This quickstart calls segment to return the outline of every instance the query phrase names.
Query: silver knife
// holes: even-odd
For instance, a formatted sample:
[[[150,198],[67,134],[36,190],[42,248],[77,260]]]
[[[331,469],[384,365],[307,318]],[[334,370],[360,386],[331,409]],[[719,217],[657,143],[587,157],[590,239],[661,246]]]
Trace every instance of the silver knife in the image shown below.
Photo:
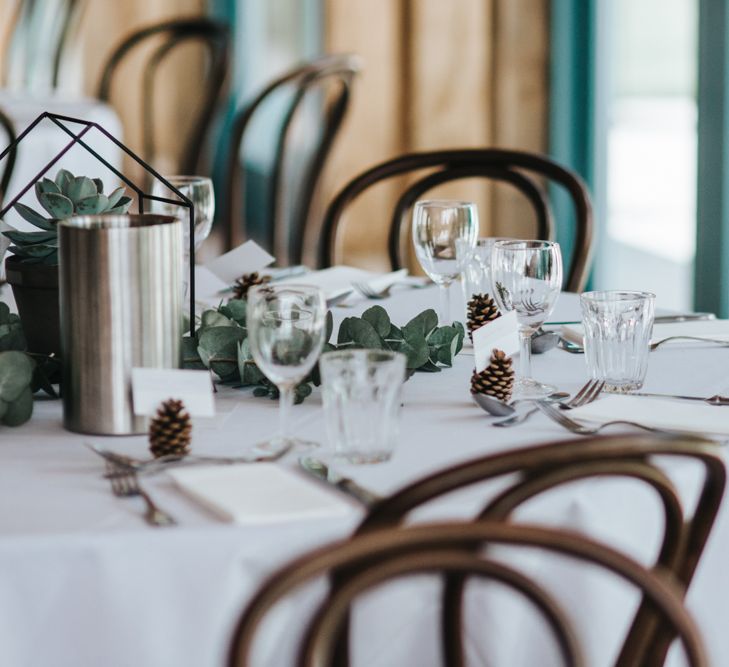
[[[367,507],[371,507],[383,498],[358,484],[353,480],[340,474],[331,468],[325,463],[319,459],[307,456],[299,459],[299,464],[302,469],[317,479],[326,483],[351,496],[363,504]]]

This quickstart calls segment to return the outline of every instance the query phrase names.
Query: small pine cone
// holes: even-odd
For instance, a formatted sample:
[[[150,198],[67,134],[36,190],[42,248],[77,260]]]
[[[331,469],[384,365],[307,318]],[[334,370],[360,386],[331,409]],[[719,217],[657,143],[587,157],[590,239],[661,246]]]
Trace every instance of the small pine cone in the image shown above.
[[[467,325],[470,337],[472,338],[472,332],[487,323],[501,316],[501,314],[494,300],[487,294],[474,294],[467,304]]]
[[[181,400],[169,399],[161,404],[155,417],[150,424],[149,433],[150,451],[155,458],[166,456],[175,456],[184,457],[189,453],[192,425],[190,416]]]
[[[474,371],[471,381],[471,393],[481,393],[489,395],[505,402],[511,399],[515,376],[512,366],[512,359],[506,356],[502,350],[494,349],[491,356],[489,366],[479,373]]]
[[[253,273],[245,274],[237,280],[233,286],[234,295],[236,299],[245,299],[250,288],[254,286],[264,284],[270,281],[270,276],[261,276],[256,272]]]

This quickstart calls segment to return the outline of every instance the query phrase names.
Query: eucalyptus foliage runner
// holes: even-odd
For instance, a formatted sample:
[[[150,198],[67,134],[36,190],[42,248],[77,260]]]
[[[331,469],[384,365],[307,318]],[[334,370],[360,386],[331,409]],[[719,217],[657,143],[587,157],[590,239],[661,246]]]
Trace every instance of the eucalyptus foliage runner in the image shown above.
[[[444,367],[450,367],[454,358],[462,348],[465,330],[459,322],[439,327],[437,314],[431,309],[425,310],[400,328],[392,323],[386,310],[380,306],[373,306],[364,312],[361,317],[347,317],[342,322],[336,337],[336,342],[332,342],[333,320],[331,312],[327,313],[327,324],[323,352],[359,348],[397,351],[406,354],[409,376],[416,371],[438,372]],[[195,337],[184,337],[183,342],[184,367],[192,369],[210,369],[223,383],[241,387],[254,387],[254,395],[278,398],[278,390],[257,367],[252,357],[247,337],[246,322],[247,302],[243,300],[233,299],[215,309],[204,311]],[[318,367],[296,388],[296,402],[301,403],[320,382]]]

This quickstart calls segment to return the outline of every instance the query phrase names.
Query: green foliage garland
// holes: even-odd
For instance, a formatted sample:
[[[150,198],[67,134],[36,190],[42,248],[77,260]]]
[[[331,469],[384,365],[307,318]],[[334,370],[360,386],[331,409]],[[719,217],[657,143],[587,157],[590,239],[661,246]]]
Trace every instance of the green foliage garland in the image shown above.
[[[461,349],[465,332],[460,323],[438,327],[438,317],[432,309],[425,310],[402,327],[394,325],[385,309],[380,306],[373,306],[364,312],[361,317],[348,317],[343,320],[337,334],[336,343],[332,343],[333,321],[331,311],[327,315],[327,325],[323,351],[360,348],[398,351],[406,355],[409,375],[416,371],[437,372],[443,367],[450,367],[454,358]],[[204,311],[195,338],[187,337],[183,339],[183,364],[185,368],[210,370],[218,376],[223,383],[244,387],[254,387],[254,395],[278,398],[278,391],[258,368],[252,358],[246,330],[246,300],[233,299],[215,309]],[[320,382],[318,367],[296,388],[296,403],[302,402]]]
[[[41,355],[31,355],[25,352],[26,342],[18,315],[11,313],[8,305],[0,301],[0,423],[9,426],[17,426],[30,419],[33,409],[33,394],[38,390],[42,390],[52,396],[58,397],[51,383],[52,375],[57,374],[60,368],[58,360]]]

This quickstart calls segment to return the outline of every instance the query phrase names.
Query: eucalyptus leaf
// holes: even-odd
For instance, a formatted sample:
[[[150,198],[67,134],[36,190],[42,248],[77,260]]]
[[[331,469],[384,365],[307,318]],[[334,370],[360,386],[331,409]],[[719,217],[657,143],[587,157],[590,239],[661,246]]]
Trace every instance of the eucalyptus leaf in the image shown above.
[[[25,353],[18,351],[5,351],[0,353],[0,399],[8,403],[15,401],[20,395],[31,383],[35,364]]]
[[[33,411],[33,394],[30,386],[26,386],[18,397],[13,401],[8,403],[3,415],[0,421],[7,426],[18,426],[29,420]]]
[[[223,380],[230,380],[238,370],[238,343],[245,339],[246,331],[236,326],[221,326],[204,329],[198,336],[198,353],[204,365],[212,370]]]
[[[332,336],[334,323],[333,322],[333,316],[331,311],[327,311],[325,325],[325,335],[324,339],[325,343],[329,342]]]
[[[201,370],[206,368],[201,359],[197,349],[198,345],[196,339],[187,336],[182,339],[182,349],[183,367],[188,369]]]
[[[351,334],[352,341],[358,346],[367,349],[379,349],[383,348],[383,343],[381,338],[371,323],[363,319],[355,318],[351,318],[349,325],[349,330]]]
[[[216,310],[207,310],[202,313],[201,324],[201,328],[216,327],[237,327],[236,323],[230,318],[221,312]]]
[[[11,317],[10,319],[11,312],[9,307],[5,302],[0,302],[0,324],[11,324]]]
[[[382,306],[376,305],[365,311],[362,315],[362,319],[370,323],[380,337],[385,338],[390,331],[391,325],[390,319],[385,309]]]
[[[424,338],[416,341],[414,336],[412,342],[405,340],[393,345],[391,349],[405,354],[407,358],[406,365],[407,369],[417,369],[429,360],[429,350]]]
[[[218,312],[222,314],[244,327],[246,326],[247,308],[247,301],[240,299],[231,299],[224,305],[219,308]]]
[[[337,344],[340,345],[352,342],[352,335],[350,331],[350,322],[356,319],[348,317],[343,319],[340,325],[337,338]]]
[[[431,308],[420,313],[406,324],[403,328],[403,334],[407,340],[410,333],[417,333],[426,338],[431,334],[438,324],[438,318],[436,312]]]

